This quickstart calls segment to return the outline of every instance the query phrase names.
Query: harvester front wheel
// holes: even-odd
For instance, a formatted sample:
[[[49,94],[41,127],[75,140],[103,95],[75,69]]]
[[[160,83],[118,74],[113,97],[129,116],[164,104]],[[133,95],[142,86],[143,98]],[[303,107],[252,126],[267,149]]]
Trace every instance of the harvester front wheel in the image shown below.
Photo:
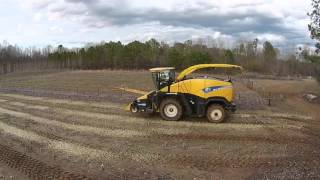
[[[133,115],[134,114],[138,113],[138,108],[136,106],[132,105],[130,107],[130,111]]]
[[[226,116],[226,112],[224,107],[222,105],[216,104],[212,104],[214,105],[210,105],[207,110],[207,118],[209,122],[214,123],[219,123],[223,122]]]
[[[180,120],[183,114],[183,110],[181,104],[176,99],[172,98],[168,98],[168,99],[163,100],[160,105],[160,114],[162,118],[168,121],[176,121]]]

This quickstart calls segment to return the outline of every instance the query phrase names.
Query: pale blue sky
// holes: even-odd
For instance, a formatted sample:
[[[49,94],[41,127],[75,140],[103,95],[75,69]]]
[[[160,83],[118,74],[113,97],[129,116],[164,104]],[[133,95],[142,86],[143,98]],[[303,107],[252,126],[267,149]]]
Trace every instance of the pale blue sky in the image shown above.
[[[208,37],[219,44],[229,45],[238,41],[253,39],[257,37],[262,41],[268,40],[279,46],[288,46],[293,47],[299,44],[312,43],[307,30],[308,18],[306,14],[310,9],[310,0],[233,0],[228,1],[212,0],[155,0],[151,1],[139,0],[10,0],[0,0],[0,41],[5,40],[12,44],[17,44],[25,47],[32,46],[42,47],[50,44],[55,46],[61,44],[71,47],[77,47],[89,42],[116,41],[129,42],[135,40],[143,41],[153,38],[170,42],[179,41],[201,37]]]

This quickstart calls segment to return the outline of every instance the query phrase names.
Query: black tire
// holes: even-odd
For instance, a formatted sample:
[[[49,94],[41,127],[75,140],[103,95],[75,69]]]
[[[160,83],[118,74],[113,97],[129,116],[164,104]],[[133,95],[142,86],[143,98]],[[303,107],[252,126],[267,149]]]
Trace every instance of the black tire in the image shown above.
[[[130,107],[130,112],[133,114],[137,114],[138,112],[138,108],[136,106],[132,105]]]
[[[212,104],[214,105],[210,105],[207,110],[207,118],[209,122],[214,123],[220,123],[224,121],[226,117],[226,112],[225,108],[221,105],[217,104]]]
[[[160,114],[163,119],[169,121],[176,121],[180,120],[183,114],[183,109],[180,103],[176,99],[172,98],[168,98],[168,99],[163,100],[160,105]]]

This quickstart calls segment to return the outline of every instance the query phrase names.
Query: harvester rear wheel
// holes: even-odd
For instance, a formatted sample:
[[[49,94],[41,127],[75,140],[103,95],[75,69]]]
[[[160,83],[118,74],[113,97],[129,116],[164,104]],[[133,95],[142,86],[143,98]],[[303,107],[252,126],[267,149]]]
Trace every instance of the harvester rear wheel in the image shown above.
[[[181,104],[176,99],[172,98],[168,98],[168,99],[163,100],[160,105],[160,114],[162,118],[168,121],[176,121],[180,120],[183,114],[183,110]]]

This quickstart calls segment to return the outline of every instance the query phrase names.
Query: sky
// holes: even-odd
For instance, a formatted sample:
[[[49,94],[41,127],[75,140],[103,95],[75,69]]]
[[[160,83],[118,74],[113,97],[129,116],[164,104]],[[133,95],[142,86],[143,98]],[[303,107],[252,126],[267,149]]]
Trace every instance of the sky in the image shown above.
[[[189,39],[196,39],[201,38],[214,41],[223,46],[230,46],[234,43],[258,38],[260,42],[268,40],[278,46],[288,48],[303,44],[312,45],[307,27],[309,20],[307,13],[311,8],[311,0],[185,0],[80,0],[0,0],[0,41],[5,41],[25,47],[32,46],[43,47],[49,44],[55,46],[61,44],[68,47],[79,47],[91,42],[96,43],[104,41],[120,41],[127,43],[134,40],[145,41],[153,38],[171,43],[178,41],[182,42]]]

